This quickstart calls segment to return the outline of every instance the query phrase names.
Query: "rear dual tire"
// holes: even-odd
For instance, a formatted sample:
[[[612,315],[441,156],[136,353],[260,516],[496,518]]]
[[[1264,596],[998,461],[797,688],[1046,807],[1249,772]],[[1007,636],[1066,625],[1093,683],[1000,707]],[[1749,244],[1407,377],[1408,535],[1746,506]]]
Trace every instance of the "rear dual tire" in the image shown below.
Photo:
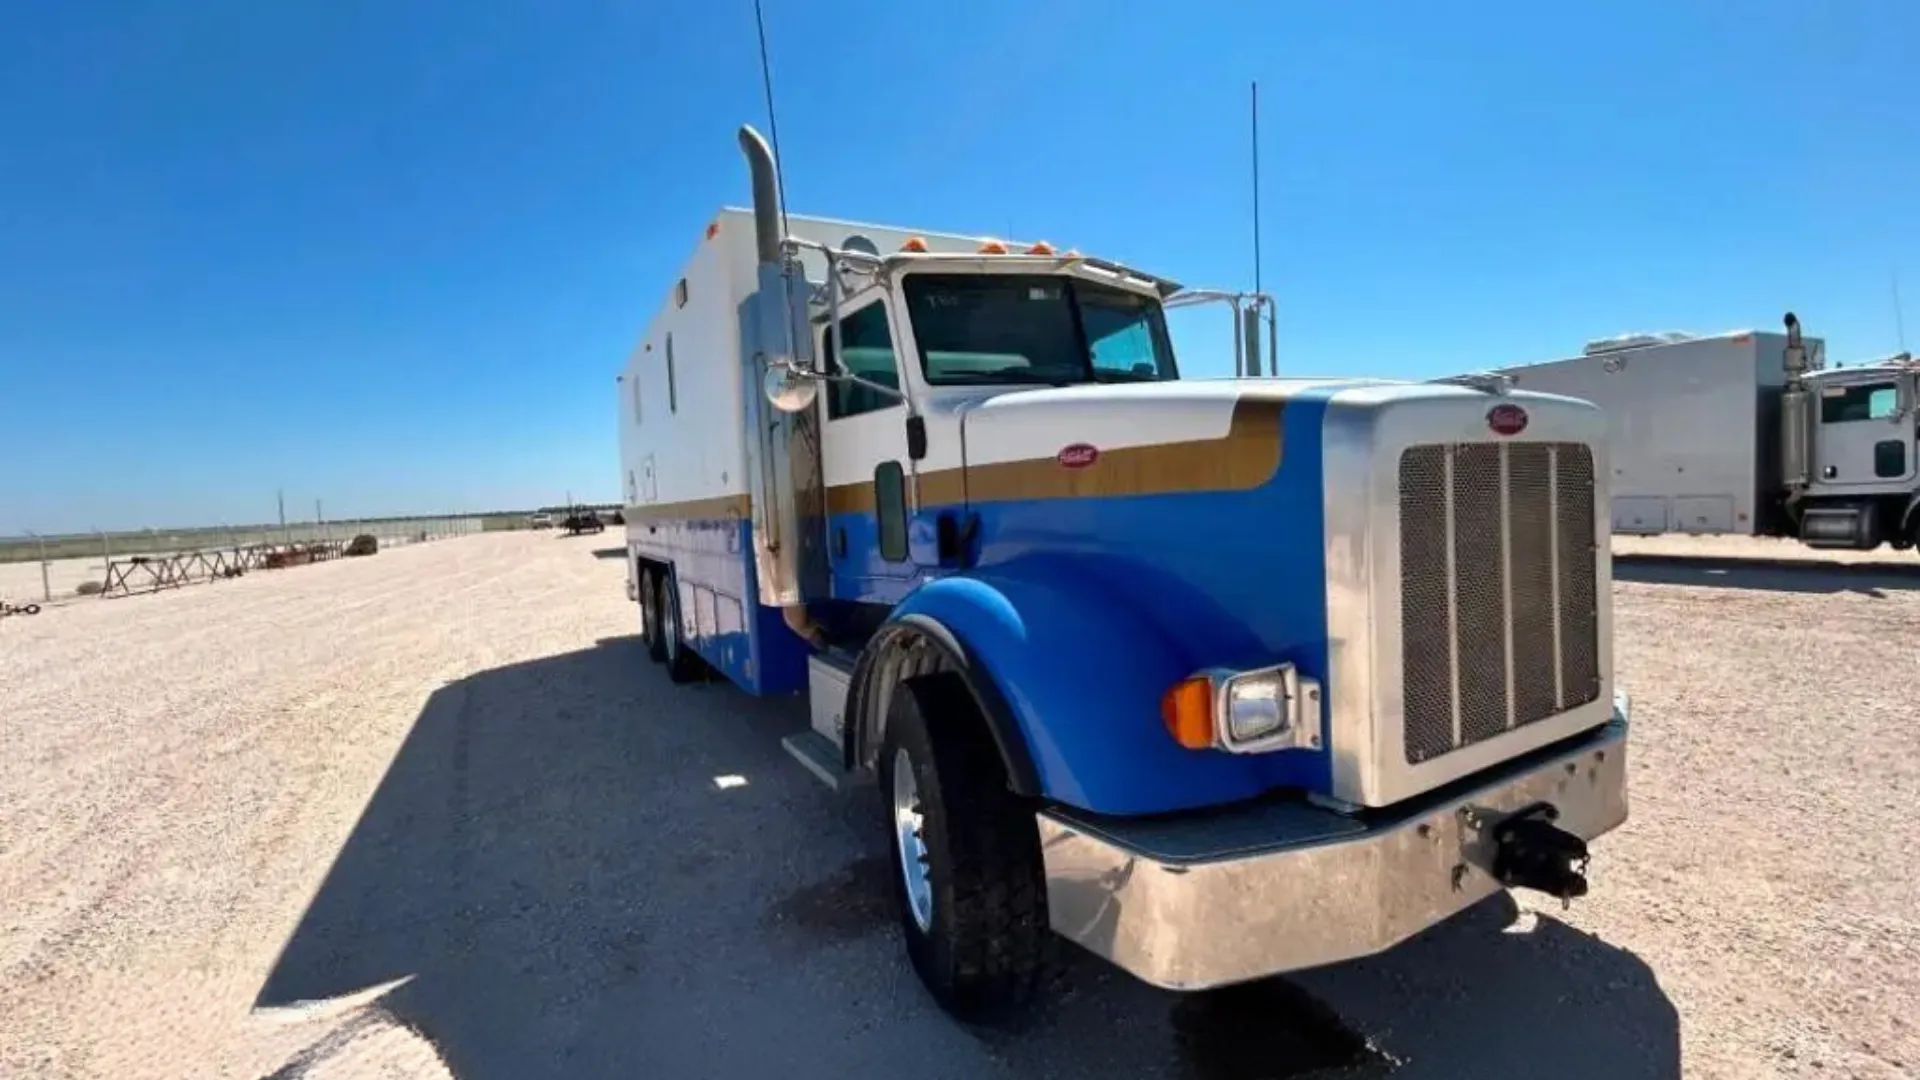
[[[651,567],[642,567],[638,572],[638,600],[641,611],[642,633],[650,660],[657,663],[665,661],[666,655],[658,607],[659,573]]]
[[[1050,966],[1053,945],[1033,806],[1009,790],[1004,765],[974,711],[970,694],[958,677],[949,673],[908,679],[897,686],[890,702],[878,766],[900,923],[910,962],[940,1007],[963,1020],[991,1020],[1011,1014],[1038,995]]]
[[[670,569],[642,570],[641,588],[644,633],[650,658],[666,665],[670,681],[681,684],[699,681],[705,674],[704,662],[686,645],[683,635],[678,592]]]

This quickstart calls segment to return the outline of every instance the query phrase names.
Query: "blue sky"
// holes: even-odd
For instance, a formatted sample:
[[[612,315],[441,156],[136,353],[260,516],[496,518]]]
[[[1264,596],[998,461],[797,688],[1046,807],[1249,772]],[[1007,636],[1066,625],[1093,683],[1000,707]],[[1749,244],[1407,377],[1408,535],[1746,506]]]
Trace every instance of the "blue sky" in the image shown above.
[[[750,0],[256,3],[249,0],[96,1],[0,7],[0,533],[271,519],[275,490],[338,515],[472,510],[618,495],[614,374],[715,208],[748,197],[734,126],[765,121]],[[1419,376],[1566,354],[1590,337],[1635,329],[1770,327],[1791,306],[1842,360],[1897,347],[1891,276],[1903,274],[1910,348],[1920,321],[1920,4],[1624,0],[1595,5],[1035,0],[949,4],[765,0],[792,210],[931,229],[1043,237],[1199,284],[1249,285],[1247,83],[1261,82],[1266,285],[1279,295],[1285,371]],[[1179,327],[1187,372],[1225,373],[1225,320]]]

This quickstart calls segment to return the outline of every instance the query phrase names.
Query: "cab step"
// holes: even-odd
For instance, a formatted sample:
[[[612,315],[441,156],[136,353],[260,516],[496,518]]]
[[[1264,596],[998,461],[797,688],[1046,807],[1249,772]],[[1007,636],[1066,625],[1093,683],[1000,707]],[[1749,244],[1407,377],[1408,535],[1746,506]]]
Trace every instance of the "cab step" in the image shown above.
[[[844,791],[858,783],[857,775],[844,769],[841,748],[837,743],[816,731],[809,730],[784,737],[780,742],[787,752],[830,788],[836,791]]]

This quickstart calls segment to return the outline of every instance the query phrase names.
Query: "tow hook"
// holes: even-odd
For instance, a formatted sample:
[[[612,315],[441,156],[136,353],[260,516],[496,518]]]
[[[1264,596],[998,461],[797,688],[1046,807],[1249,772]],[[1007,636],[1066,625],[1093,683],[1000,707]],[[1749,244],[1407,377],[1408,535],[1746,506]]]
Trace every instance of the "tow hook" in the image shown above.
[[[1589,862],[1588,846],[1581,838],[1554,825],[1560,811],[1548,802],[1538,802],[1517,810],[1497,822],[1491,834],[1496,847],[1492,873],[1504,886],[1529,888],[1561,899],[1564,903],[1587,893],[1588,883],[1585,872]]]

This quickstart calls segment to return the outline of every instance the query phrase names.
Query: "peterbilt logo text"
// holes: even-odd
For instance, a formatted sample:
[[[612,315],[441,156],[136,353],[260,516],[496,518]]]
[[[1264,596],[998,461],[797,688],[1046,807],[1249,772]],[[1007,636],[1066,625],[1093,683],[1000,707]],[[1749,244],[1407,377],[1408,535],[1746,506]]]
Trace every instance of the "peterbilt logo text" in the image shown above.
[[[1528,413],[1519,405],[1504,403],[1492,407],[1487,414],[1487,422],[1490,430],[1499,435],[1506,436],[1516,435],[1525,430],[1529,421]]]
[[[1057,461],[1060,466],[1071,469],[1078,469],[1090,466],[1098,459],[1099,451],[1093,445],[1085,443],[1076,443],[1067,446],[1060,450],[1057,456]]]

